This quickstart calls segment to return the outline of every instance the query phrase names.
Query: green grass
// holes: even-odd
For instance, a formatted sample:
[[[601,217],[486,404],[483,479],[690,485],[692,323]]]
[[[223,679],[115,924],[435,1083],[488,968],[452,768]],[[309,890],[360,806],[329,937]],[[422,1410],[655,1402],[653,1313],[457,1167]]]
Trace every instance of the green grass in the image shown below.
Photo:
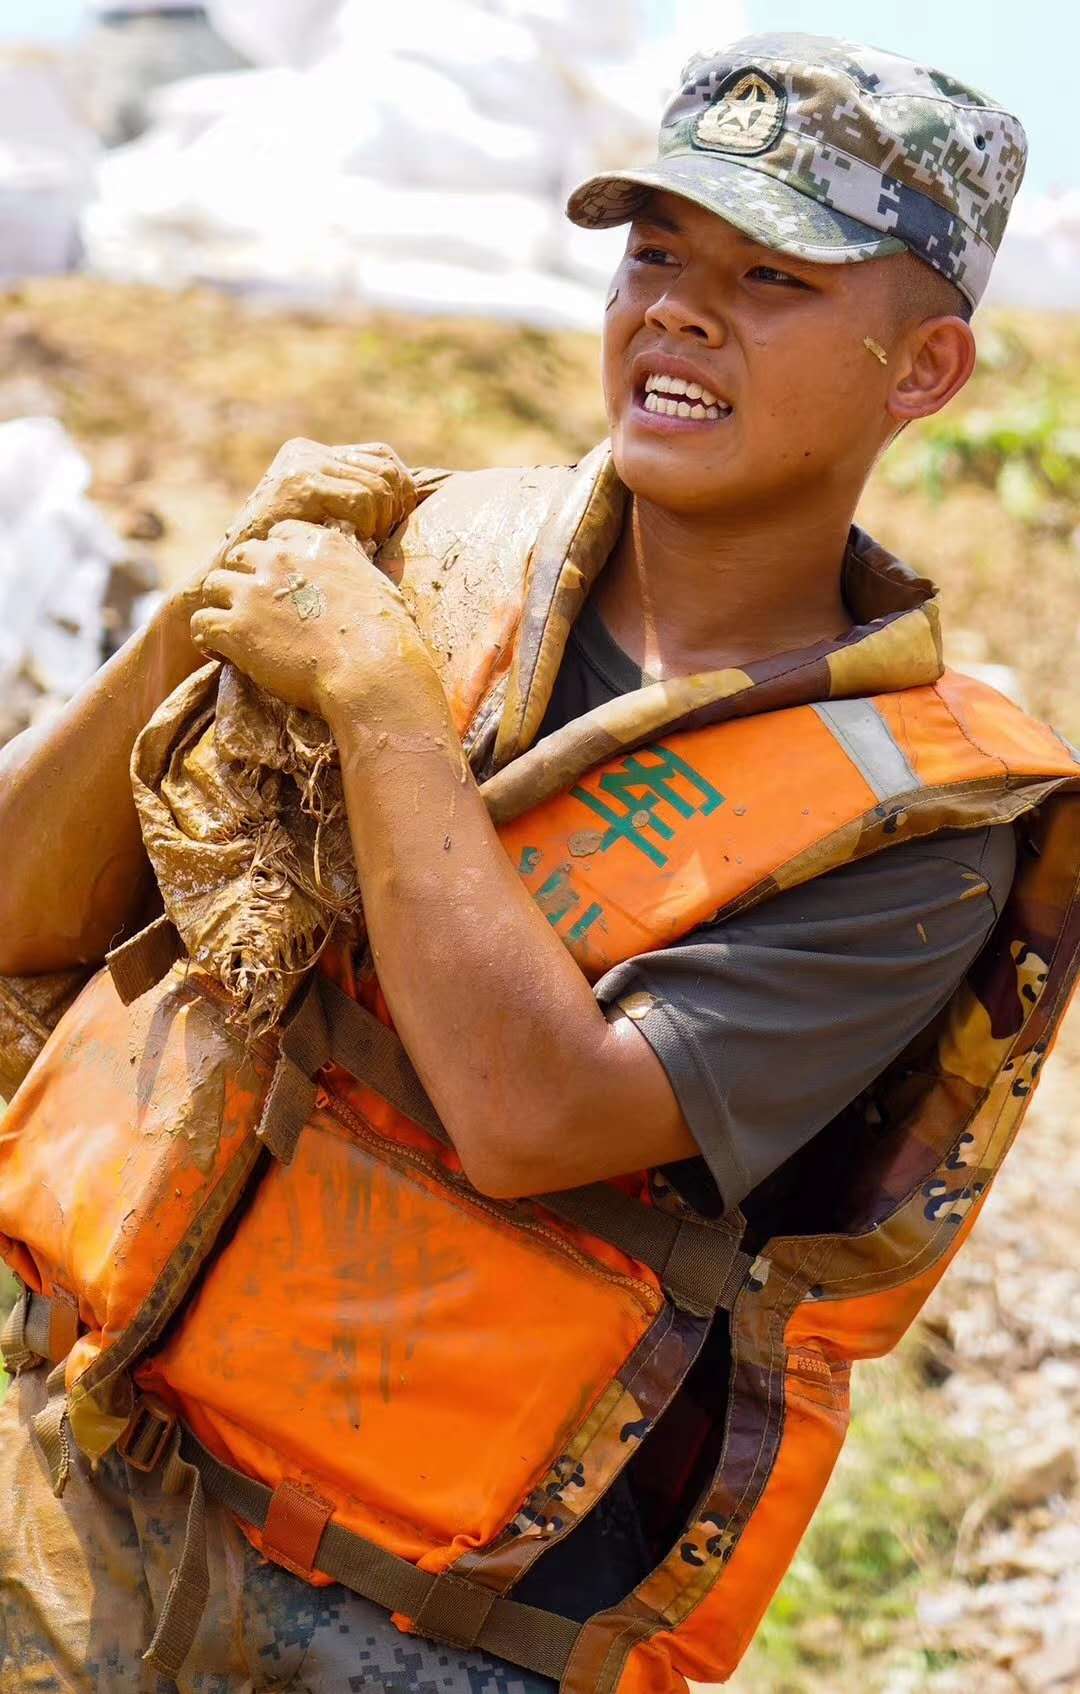
[[[918,1592],[947,1577],[964,1509],[986,1488],[992,1470],[986,1449],[953,1436],[934,1414],[932,1396],[919,1381],[917,1337],[899,1356],[856,1371],[854,1415],[848,1441],[823,1503],[763,1624],[739,1685],[758,1694],[819,1694],[823,1686],[838,1689],[856,1675],[863,1694],[886,1687],[924,1688],[927,1676],[943,1666],[942,1655],[920,1649],[912,1624]]]
[[[0,1326],[6,1318],[15,1298],[17,1286],[14,1276],[0,1263]],[[0,1398],[1,1400],[8,1384],[9,1379],[0,1360]]]
[[[1029,345],[1007,323],[998,328],[989,327],[980,338],[979,367],[964,404],[926,422],[891,453],[884,474],[890,485],[900,491],[920,488],[938,502],[964,481],[993,491],[1009,516],[1023,525],[1066,535],[1073,529],[1080,492],[1080,388],[1073,365],[1035,357]]]

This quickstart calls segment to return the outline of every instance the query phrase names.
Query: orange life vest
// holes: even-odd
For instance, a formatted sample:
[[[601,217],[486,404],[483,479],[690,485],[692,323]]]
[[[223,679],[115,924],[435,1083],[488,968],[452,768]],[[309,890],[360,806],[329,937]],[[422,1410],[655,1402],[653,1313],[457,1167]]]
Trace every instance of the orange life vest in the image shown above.
[[[472,611],[482,636],[443,668],[503,843],[532,894],[588,976],[858,857],[941,829],[1017,820],[1021,842],[1015,887],[990,943],[935,1023],[798,1159],[797,1183],[716,1222],[696,1216],[656,1174],[532,1201],[496,1203],[472,1191],[392,1031],[374,979],[343,945],[328,954],[276,1043],[248,1044],[231,1028],[212,986],[177,965],[127,1007],[103,971],[62,1018],[10,1106],[0,1150],[0,1247],[26,1287],[4,1341],[13,1366],[54,1363],[40,1437],[61,1488],[73,1439],[91,1455],[118,1443],[130,1462],[192,1489],[192,1531],[153,1650],[157,1664],[174,1672],[196,1627],[201,1584],[196,1509],[204,1492],[228,1505],[262,1552],[312,1582],[342,1580],[392,1609],[401,1627],[485,1649],[559,1679],[569,1694],[663,1694],[728,1677],[746,1647],[817,1503],[845,1434],[850,1361],[884,1352],[900,1337],[966,1234],[1021,1119],[1075,977],[1080,936],[1080,767],[1062,740],[986,687],[942,670],[926,587],[856,533],[845,585],[860,625],[835,647],[640,690],[532,747],[573,617],[609,548],[621,492],[600,452],[561,484],[540,529],[521,524],[516,624],[508,640],[491,607]],[[726,1422],[706,1433],[693,1491],[674,1489],[654,1571],[617,1606],[582,1625],[515,1601],[515,1587],[583,1518],[645,1442],[663,1452],[666,1409],[696,1392],[694,1369],[724,1329],[731,1340]],[[118,960],[115,977],[130,995],[162,929]],[[477,500],[479,532],[491,533],[494,509]],[[430,537],[441,490],[422,509]]]

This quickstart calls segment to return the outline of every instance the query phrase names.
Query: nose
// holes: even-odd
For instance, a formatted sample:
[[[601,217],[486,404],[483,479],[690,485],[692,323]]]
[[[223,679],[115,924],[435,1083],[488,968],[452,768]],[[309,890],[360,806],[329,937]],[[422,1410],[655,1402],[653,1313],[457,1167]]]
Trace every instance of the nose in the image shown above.
[[[710,347],[719,347],[724,343],[727,333],[723,315],[715,306],[707,305],[687,287],[687,278],[684,270],[671,284],[660,297],[649,306],[645,313],[645,321],[653,328],[674,337],[688,336]]]

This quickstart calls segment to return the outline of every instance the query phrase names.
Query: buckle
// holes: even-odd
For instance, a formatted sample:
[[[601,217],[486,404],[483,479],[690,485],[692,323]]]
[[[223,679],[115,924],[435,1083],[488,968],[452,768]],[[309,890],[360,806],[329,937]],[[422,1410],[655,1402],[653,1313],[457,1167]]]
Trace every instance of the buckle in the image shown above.
[[[134,1470],[148,1473],[157,1469],[165,1456],[177,1419],[160,1401],[150,1396],[141,1396],[117,1444],[117,1451]]]

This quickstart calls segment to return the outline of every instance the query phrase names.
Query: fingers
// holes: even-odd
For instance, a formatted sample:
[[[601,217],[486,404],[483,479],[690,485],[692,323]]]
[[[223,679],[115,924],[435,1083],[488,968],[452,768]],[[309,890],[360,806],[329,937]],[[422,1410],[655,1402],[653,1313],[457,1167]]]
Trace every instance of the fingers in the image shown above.
[[[254,565],[246,561],[237,561],[235,566],[228,561],[223,566],[209,571],[202,580],[199,597],[200,607],[211,607],[230,610],[234,605],[236,592],[239,585],[238,579],[253,574]]]
[[[230,641],[227,625],[217,610],[200,609],[192,617],[190,627],[191,640],[198,649],[209,655],[230,659]]]
[[[402,460],[386,443],[375,443],[336,446],[330,449],[334,464],[342,468],[338,474],[349,469],[371,479],[385,500],[380,514],[383,535],[387,534],[413,510],[416,504],[416,489],[410,472]]]
[[[265,542],[247,544],[251,550],[273,548],[270,563],[284,563],[302,568],[318,565],[321,557],[328,564],[333,557],[341,558],[343,546],[348,548],[350,559],[357,553],[369,558],[362,543],[350,527],[337,520],[317,524],[295,519],[286,519],[274,524]]]
[[[251,539],[264,539],[279,522],[290,520],[318,524],[333,520],[350,523],[362,534],[384,534],[393,517],[394,501],[389,491],[372,485],[357,472],[356,476],[309,471],[303,477],[283,482],[244,522],[229,539],[230,550],[238,543]]]
[[[355,444],[338,444],[327,449],[333,460],[351,465],[377,469],[381,473],[394,478],[407,478],[409,473],[401,458],[386,444],[379,441]]]
[[[208,573],[204,582],[212,575],[227,573],[234,575],[250,575],[256,573],[262,561],[261,553],[266,541],[253,539],[230,544],[219,560],[215,569]]]
[[[267,537],[279,522],[290,520],[321,524],[336,522],[349,525],[361,539],[379,545],[416,506],[416,489],[408,469],[392,449],[380,442],[328,446],[300,438],[285,443],[225,540],[215,563],[232,562],[238,545]]]

